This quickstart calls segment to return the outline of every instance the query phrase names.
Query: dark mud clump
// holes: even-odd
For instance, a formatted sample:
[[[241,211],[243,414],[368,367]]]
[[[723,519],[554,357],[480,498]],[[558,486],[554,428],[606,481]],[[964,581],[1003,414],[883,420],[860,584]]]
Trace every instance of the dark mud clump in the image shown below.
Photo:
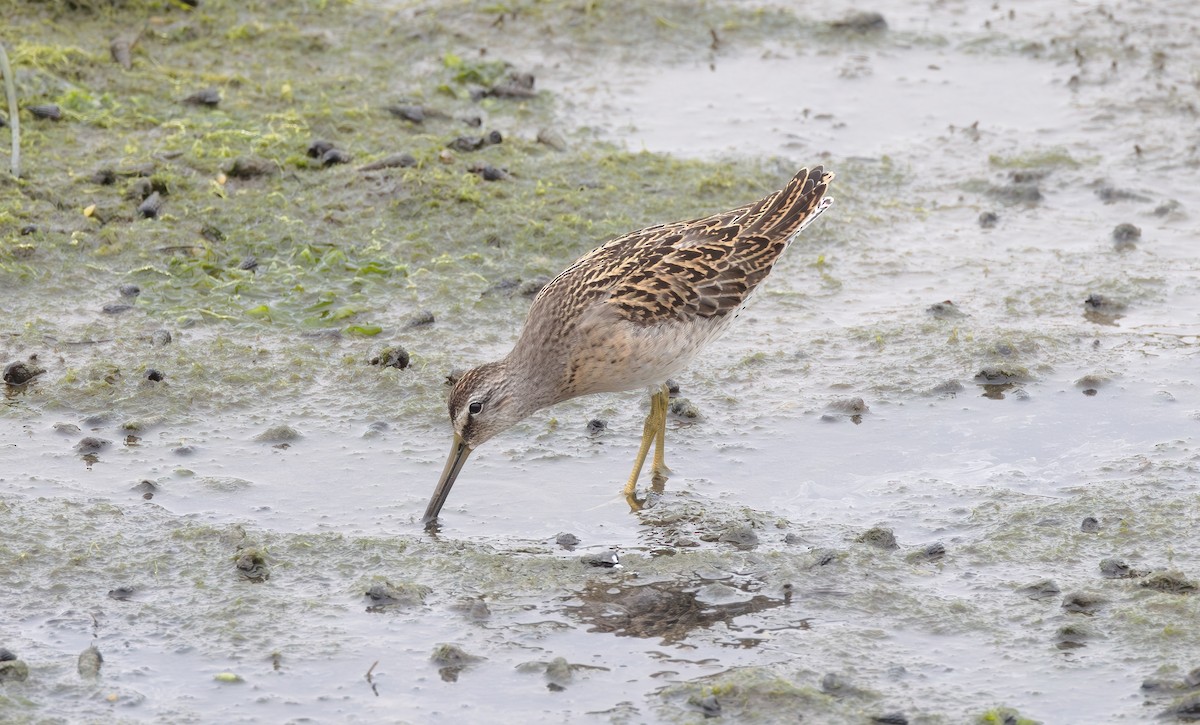
[[[142,218],[151,219],[158,218],[161,212],[163,204],[163,200],[160,192],[154,191],[140,203],[137,208],[137,212]]]
[[[1084,300],[1084,317],[1094,323],[1112,326],[1116,325],[1118,320],[1122,318],[1128,306],[1126,302],[1100,293],[1092,293]]]
[[[96,437],[89,436],[82,439],[74,446],[75,450],[81,454],[93,454],[103,450],[111,445],[111,441]]]
[[[839,32],[860,34],[879,33],[885,32],[889,27],[882,13],[871,11],[861,11],[852,13],[840,20],[830,22],[830,28]]]
[[[235,557],[235,568],[242,577],[251,582],[259,583],[267,581],[270,577],[270,573],[265,551],[257,547],[246,547],[238,551]]]
[[[905,559],[912,563],[930,563],[939,561],[945,557],[946,553],[946,548],[942,542],[936,542],[927,545],[918,550],[911,553]]]
[[[6,365],[2,373],[3,382],[11,386],[23,386],[46,372],[46,369],[36,364],[36,356],[31,356],[28,361],[14,361]]]
[[[1061,590],[1055,582],[1051,580],[1043,580],[1018,588],[1017,593],[1034,600],[1039,601],[1054,598],[1061,594]]]
[[[33,105],[26,108],[35,118],[47,120],[58,121],[63,118],[62,110],[57,104],[42,104],[40,105]]]
[[[978,220],[979,226],[984,229],[990,229],[995,227],[999,221],[999,217],[996,213],[989,211],[980,213]]]
[[[208,88],[192,93],[183,99],[183,104],[213,108],[217,107],[221,102],[222,98],[220,91],[215,88]]]
[[[945,300],[944,301],[932,304],[926,310],[927,313],[938,319],[955,319],[968,316],[958,308],[952,300]]]
[[[1138,583],[1143,588],[1170,594],[1193,594],[1198,586],[1178,572],[1155,572]]]
[[[81,677],[88,679],[94,679],[99,676],[101,667],[104,661],[103,657],[99,650],[93,645],[87,648],[78,656],[77,663],[77,669]]]
[[[1112,233],[1112,238],[1114,245],[1117,250],[1126,250],[1136,248],[1136,243],[1140,240],[1142,232],[1140,228],[1130,223],[1117,224]]]
[[[237,158],[227,167],[226,172],[229,177],[241,179],[248,179],[273,175],[279,172],[278,164],[256,156],[243,156]]]
[[[254,437],[255,442],[273,443],[278,444],[295,442],[304,436],[296,429],[284,424],[280,424],[272,427]]]
[[[722,543],[727,543],[732,545],[739,550],[747,551],[756,548],[759,543],[759,538],[755,531],[748,525],[742,524],[730,527],[720,534],[718,541]]]
[[[377,353],[370,358],[369,363],[371,365],[383,367],[392,367],[398,369],[404,369],[408,367],[410,362],[410,355],[402,346],[396,345],[387,347]]]
[[[393,168],[403,168],[416,166],[418,162],[415,157],[408,153],[395,153],[378,160],[359,167],[359,171],[372,171]]]
[[[868,530],[856,538],[856,542],[866,544],[870,546],[884,550],[894,550],[900,547],[892,530],[884,527],[877,526]]]
[[[381,580],[372,584],[364,594],[367,612],[380,612],[389,608],[423,606],[426,598],[432,590],[428,587],[410,582],[403,582],[395,584],[387,580]]]
[[[830,402],[821,417],[821,421],[832,422],[847,419],[856,424],[862,423],[863,415],[869,412],[869,407],[861,397],[841,398]]]
[[[1123,560],[1112,558],[1107,558],[1100,561],[1098,565],[1102,576],[1109,579],[1136,578],[1144,576],[1146,572],[1139,571],[1132,568]]]

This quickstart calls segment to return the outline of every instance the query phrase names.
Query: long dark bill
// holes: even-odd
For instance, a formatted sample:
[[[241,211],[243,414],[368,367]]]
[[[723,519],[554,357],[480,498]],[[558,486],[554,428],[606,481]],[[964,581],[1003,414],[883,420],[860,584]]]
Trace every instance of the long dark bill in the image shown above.
[[[472,450],[459,436],[455,434],[454,443],[441,476],[422,519],[423,524],[428,525],[436,520],[447,498],[456,478]]]

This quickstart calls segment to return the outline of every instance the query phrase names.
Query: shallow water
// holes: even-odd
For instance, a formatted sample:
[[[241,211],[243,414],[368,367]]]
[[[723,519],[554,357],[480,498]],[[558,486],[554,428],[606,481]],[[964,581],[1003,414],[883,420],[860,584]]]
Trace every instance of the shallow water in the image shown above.
[[[784,156],[788,165],[823,163],[839,173],[838,204],[796,242],[742,321],[678,382],[703,417],[669,424],[667,456],[674,473],[658,505],[634,516],[617,495],[636,447],[645,401],[636,393],[576,400],[534,417],[472,455],[432,536],[417,524],[448,449],[437,363],[477,364],[515,340],[519,302],[472,310],[424,339],[432,364],[370,382],[331,364],[308,398],[280,407],[259,383],[263,401],[198,420],[184,416],[131,431],[90,411],[29,407],[26,392],[12,391],[0,422],[4,585],[15,600],[2,615],[4,642],[34,668],[30,682],[0,690],[6,717],[125,718],[181,721],[404,720],[691,722],[720,711],[728,720],[854,722],[897,711],[913,722],[965,722],[1002,707],[1043,722],[1146,722],[1191,690],[1142,691],[1146,678],[1180,681],[1198,662],[1197,596],[1144,575],[1172,571],[1183,583],[1200,577],[1197,501],[1200,293],[1193,202],[1198,196],[1194,94],[1196,10],[1188,3],[1120,3],[1104,7],[1049,1],[975,10],[969,3],[878,4],[890,30],[860,37],[827,30],[791,42],[723,46],[663,62],[652,45],[612,58],[529,53],[499,32],[487,37],[492,52],[532,71],[559,100],[562,124],[629,147],[685,156]],[[263,336],[229,345],[231,357],[253,350],[282,377],[300,363],[359,355],[354,342]],[[73,658],[94,641],[106,657],[100,681],[79,679]],[[270,578],[254,582],[233,565],[249,549],[264,553]],[[430,660],[441,642],[483,658],[461,666]],[[893,530],[900,548],[882,550],[859,539],[875,525]],[[1110,235],[1119,222],[1142,228],[1134,249],[1116,250]],[[89,463],[71,447],[85,434],[112,441]],[[986,387],[976,376],[990,366],[1018,373],[1012,385]],[[284,445],[254,437],[283,422],[302,434]],[[1100,560],[1116,557],[1142,576],[1104,578]],[[587,567],[581,555],[619,553],[622,568]],[[363,594],[386,579],[398,599],[383,606]],[[845,16],[850,3],[828,3],[817,11],[821,22]],[[1122,302],[1097,314],[1084,306],[1090,294]],[[938,318],[926,308],[949,299],[962,314]],[[860,398],[867,408],[854,419],[834,403]],[[184,351],[208,334],[196,329],[179,337]],[[554,544],[563,531],[582,540],[573,551]],[[66,305],[56,321],[69,328],[80,311]],[[599,437],[584,432],[590,418],[609,422]],[[79,433],[56,433],[54,422],[78,423]],[[748,526],[758,545],[733,544]],[[127,602],[109,595],[117,586],[134,589]],[[244,682],[213,681],[218,672],[235,672]],[[999,218],[991,229],[977,221],[988,210]]]

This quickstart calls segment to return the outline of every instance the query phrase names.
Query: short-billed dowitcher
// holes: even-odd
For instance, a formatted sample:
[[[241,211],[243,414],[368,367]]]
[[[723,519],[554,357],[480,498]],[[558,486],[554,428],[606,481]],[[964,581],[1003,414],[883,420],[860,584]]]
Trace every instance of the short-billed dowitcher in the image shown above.
[[[748,205],[700,219],[654,226],[616,238],[582,256],[543,288],[534,300],[517,343],[507,356],[465,372],[455,383],[448,402],[454,433],[453,447],[423,518],[424,524],[435,522],[464,463],[475,448],[540,409],[577,396],[651,386],[651,408],[644,424],[641,444],[623,493],[633,508],[640,508],[635,487],[652,442],[655,448],[651,472],[656,486],[665,482],[664,441],[669,400],[665,380],[682,371],[706,344],[723,332],[776,263],[789,242],[833,202],[824,196],[834,175],[819,167],[799,171],[782,189]]]

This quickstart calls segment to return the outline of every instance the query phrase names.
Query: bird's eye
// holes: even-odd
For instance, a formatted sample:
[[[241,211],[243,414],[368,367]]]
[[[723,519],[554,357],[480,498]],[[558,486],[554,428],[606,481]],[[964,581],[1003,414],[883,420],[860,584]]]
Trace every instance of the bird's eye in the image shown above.
[[[481,413],[482,409],[482,403],[478,402],[472,402],[469,406],[469,412],[472,414],[477,414]]]

